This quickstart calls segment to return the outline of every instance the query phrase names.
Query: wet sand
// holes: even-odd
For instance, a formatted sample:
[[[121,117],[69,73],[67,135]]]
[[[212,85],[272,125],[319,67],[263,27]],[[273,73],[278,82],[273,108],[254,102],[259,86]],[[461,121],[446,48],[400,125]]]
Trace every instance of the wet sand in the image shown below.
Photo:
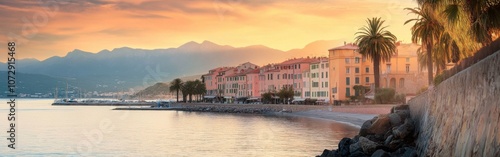
[[[282,115],[291,116],[299,116],[311,118],[316,118],[336,121],[337,122],[349,124],[354,126],[360,128],[363,123],[367,120],[369,120],[376,116],[380,114],[385,114],[389,113],[391,109],[394,105],[357,105],[353,106],[330,106],[325,109],[317,110],[302,111],[287,113],[281,113]]]

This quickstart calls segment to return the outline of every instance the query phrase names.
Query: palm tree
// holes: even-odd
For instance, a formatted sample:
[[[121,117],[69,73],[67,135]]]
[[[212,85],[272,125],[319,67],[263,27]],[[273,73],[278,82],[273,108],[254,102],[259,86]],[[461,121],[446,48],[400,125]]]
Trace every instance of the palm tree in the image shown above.
[[[416,23],[411,27],[412,35],[412,42],[416,43],[421,42],[426,48],[427,63],[428,75],[428,82],[430,87],[433,83],[433,67],[432,52],[434,44],[438,41],[440,36],[442,33],[444,28],[439,22],[431,7],[425,5],[421,8],[404,8],[411,11],[409,12],[418,15],[418,17],[413,19],[407,20],[405,24],[412,22]]]
[[[176,91],[176,94],[177,102],[179,102],[179,92],[182,88],[183,84],[183,81],[179,78],[177,78],[173,80],[170,84],[169,90],[172,91],[170,92]]]
[[[356,43],[359,47],[359,52],[364,56],[373,61],[375,81],[375,87],[377,90],[380,86],[380,69],[379,71],[381,61],[390,61],[391,56],[395,53],[396,49],[395,43],[397,39],[395,35],[390,32],[386,30],[387,26],[382,26],[385,21],[380,18],[373,18],[371,19],[367,19],[367,23],[368,25],[361,28],[359,30],[355,35],[359,35],[355,37]]]
[[[472,35],[472,37],[475,41],[483,44],[483,46],[491,43],[494,38],[493,34],[497,34],[500,33],[500,1],[496,0],[417,0],[420,6],[426,5],[430,5],[432,8],[436,8],[441,11],[444,15],[447,21],[451,26],[467,27],[463,30],[470,32],[466,34]]]
[[[196,87],[195,81],[186,81],[183,85],[181,89],[183,96],[184,102],[186,102],[188,97],[189,97],[189,102],[192,102],[192,96],[195,92],[195,85]]]
[[[196,94],[198,100],[200,100],[204,94],[205,94],[207,90],[206,89],[205,83],[204,83],[201,81],[197,79],[197,80],[194,81],[194,94]]]

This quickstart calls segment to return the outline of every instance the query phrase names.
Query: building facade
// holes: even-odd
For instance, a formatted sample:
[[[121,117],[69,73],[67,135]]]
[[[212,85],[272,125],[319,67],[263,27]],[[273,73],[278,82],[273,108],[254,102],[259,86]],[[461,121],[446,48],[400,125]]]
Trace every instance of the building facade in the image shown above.
[[[320,101],[327,102],[329,102],[330,85],[329,84],[329,59],[325,57],[322,57],[311,63],[308,70],[304,71],[303,75],[303,89],[302,98],[307,98],[316,99]]]
[[[359,95],[358,91],[354,89],[354,86],[363,86],[373,90],[374,80],[373,62],[360,54],[356,45],[352,44],[346,44],[335,48],[329,49],[329,60],[330,66],[329,70],[330,100],[347,100],[352,96]],[[397,49],[395,53],[388,62],[382,62],[380,65],[380,87],[385,88],[392,88],[397,91],[395,92],[410,95],[415,94],[421,87],[425,86],[425,69],[419,69],[416,51],[420,46],[416,44],[403,44],[397,43]]]

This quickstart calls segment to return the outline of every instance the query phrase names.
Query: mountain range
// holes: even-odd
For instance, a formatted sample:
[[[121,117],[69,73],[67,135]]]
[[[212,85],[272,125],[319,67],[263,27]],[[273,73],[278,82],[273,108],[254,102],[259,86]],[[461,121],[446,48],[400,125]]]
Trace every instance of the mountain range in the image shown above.
[[[287,59],[310,56],[328,56],[328,49],[334,47],[341,45],[343,41],[327,40],[319,40],[311,43],[302,48],[283,51],[271,48],[261,45],[257,45],[242,47],[236,47],[225,45],[221,45],[208,41],[204,41],[200,43],[190,41],[176,48],[158,49],[153,50],[124,47],[111,50],[104,50],[94,53],[76,49],[70,52],[64,57],[55,56],[42,61],[34,59],[22,59],[17,61],[16,66],[16,71],[28,74],[38,74],[33,76],[41,79],[54,78],[59,81],[62,79],[71,80],[72,86],[89,91],[98,91],[102,92],[119,91],[127,91],[131,88],[139,89],[143,89],[156,83],[168,81],[178,77],[207,73],[209,69],[224,66],[234,66],[246,62],[251,62],[258,65],[262,65],[281,62]],[[0,67],[6,67],[6,63],[0,63]],[[45,89],[44,91],[52,91],[55,89]],[[33,86],[21,88],[38,88]]]

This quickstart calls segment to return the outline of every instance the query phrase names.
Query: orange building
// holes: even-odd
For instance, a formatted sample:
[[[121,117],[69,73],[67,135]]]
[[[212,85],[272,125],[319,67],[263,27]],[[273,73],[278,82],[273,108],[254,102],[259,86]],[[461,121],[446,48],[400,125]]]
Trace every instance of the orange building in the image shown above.
[[[352,88],[357,85],[361,85],[373,89],[374,81],[373,63],[361,55],[358,51],[358,46],[351,44],[347,44],[335,48],[329,49],[329,62],[330,66],[329,71],[329,80],[331,92],[329,96],[331,100],[348,100],[350,96],[354,96],[360,94]],[[416,44],[400,44],[398,41],[396,52],[389,62],[382,62],[380,65],[380,84],[382,89],[387,87],[395,89],[397,93],[400,93],[410,95],[415,94],[421,87],[425,86],[425,81],[426,71],[419,68],[420,67],[417,59],[417,50],[420,46]]]

